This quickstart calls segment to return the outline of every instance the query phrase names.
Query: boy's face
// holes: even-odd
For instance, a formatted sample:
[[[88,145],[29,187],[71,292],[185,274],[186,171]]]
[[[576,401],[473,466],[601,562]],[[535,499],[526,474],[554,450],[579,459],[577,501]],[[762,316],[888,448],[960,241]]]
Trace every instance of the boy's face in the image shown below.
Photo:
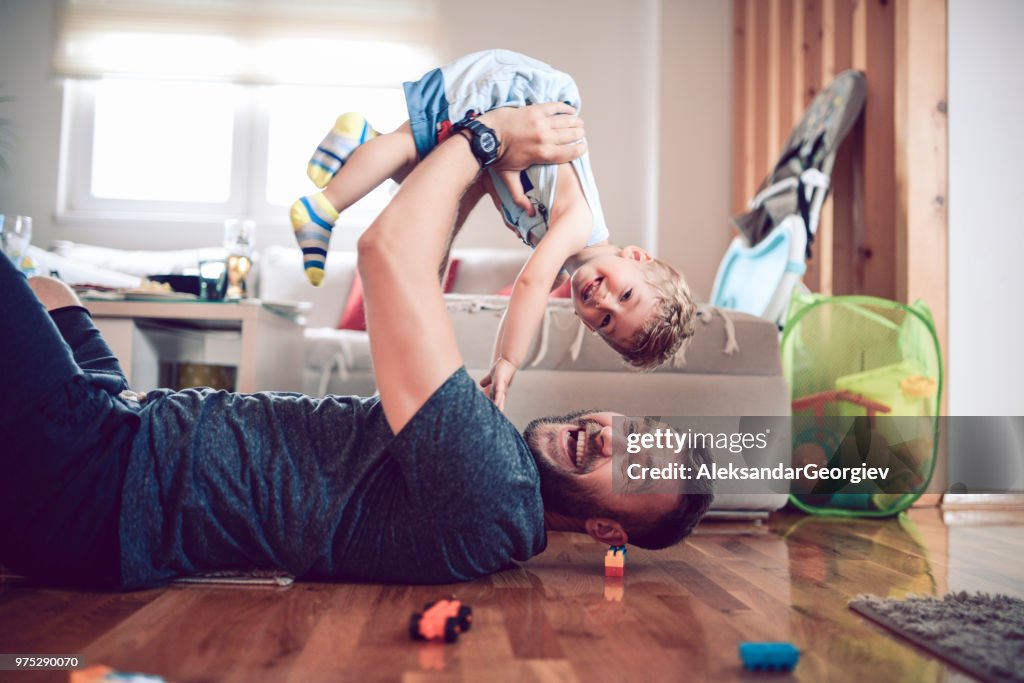
[[[651,260],[651,256],[641,248],[629,246],[624,248],[617,254],[607,254],[590,259],[574,272],[571,281],[572,294],[575,310],[585,325],[617,348],[629,348],[634,335],[654,314],[658,304],[657,293],[645,278],[645,264]]]

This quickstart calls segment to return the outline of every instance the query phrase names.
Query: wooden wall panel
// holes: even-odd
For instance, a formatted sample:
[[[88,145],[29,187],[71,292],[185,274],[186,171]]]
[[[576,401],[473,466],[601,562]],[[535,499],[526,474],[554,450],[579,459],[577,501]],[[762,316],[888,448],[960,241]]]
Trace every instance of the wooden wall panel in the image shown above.
[[[755,57],[751,66],[746,72],[754,78],[753,89],[754,95],[753,140],[754,145],[753,166],[755,187],[760,182],[766,171],[774,162],[778,150],[771,145],[768,110],[774,106],[770,99],[770,84],[769,67],[770,63],[769,22],[770,3],[762,0],[753,3],[752,23],[753,27],[753,48]]]
[[[784,138],[819,89],[845,68],[863,70],[869,87],[864,116],[841,148],[833,174],[833,184],[805,282],[816,291],[841,294],[865,293],[895,299],[925,298],[932,307],[941,328],[945,326],[946,291],[945,138],[946,37],[945,32],[946,0],[734,0],[735,40],[734,161],[733,209],[742,212],[779,155]]]
[[[895,266],[896,260],[895,95],[894,91],[895,69],[895,7],[884,0],[863,0],[856,3],[854,13],[855,37],[858,41],[853,67],[864,72],[867,80],[867,97],[863,117],[863,136],[865,143],[862,147],[863,181],[863,209],[862,238],[858,247],[859,254],[856,288],[857,292],[888,298],[896,298]]]
[[[754,113],[752,106],[740,106],[739,103],[749,103],[748,87],[751,83],[747,75],[748,65],[748,53],[752,44],[747,38],[748,24],[747,20],[748,4],[742,0],[736,0],[734,8],[733,45],[733,69],[734,75],[732,84],[733,102],[732,168],[733,172],[731,211],[734,215],[742,212],[749,200],[747,189],[752,182],[754,173],[752,159],[748,162],[750,131]]]
[[[778,39],[775,43],[775,47],[778,61],[778,88],[776,101],[778,114],[779,126],[776,137],[776,150],[781,149],[797,116],[794,109],[794,75],[792,67],[793,38],[795,27],[795,0],[779,0],[778,18],[779,17]]]
[[[947,74],[945,69],[919,68],[923,64],[946,64],[946,0],[909,0],[897,5],[896,32],[903,39],[897,42],[897,68],[895,74],[896,109],[895,113],[897,213],[896,274],[897,298],[905,301],[924,300],[930,307],[936,324],[948,376],[948,232],[947,197],[948,167]]]
[[[830,81],[825,73],[825,65],[833,62],[830,52],[834,37],[828,30],[828,22],[832,21],[828,0],[802,0],[804,6],[802,63],[799,67],[803,73],[803,90],[799,108],[795,111],[794,125],[817,93]],[[815,291],[828,293],[832,292],[831,271],[833,237],[832,232],[831,201],[823,208],[822,219],[819,223],[812,257],[808,263],[808,269],[804,279],[808,287]]]
[[[858,246],[855,240],[854,215],[854,182],[856,175],[855,167],[862,155],[863,127],[851,132],[845,144],[840,148],[833,171],[831,199],[823,210],[823,225],[827,219],[829,233],[832,237],[831,252],[827,266],[830,271],[827,290],[824,283],[818,291],[829,293],[856,291],[855,263],[858,257]],[[826,33],[831,33],[832,63],[825,66],[827,81],[848,68],[853,68],[853,0],[830,0],[830,10]]]

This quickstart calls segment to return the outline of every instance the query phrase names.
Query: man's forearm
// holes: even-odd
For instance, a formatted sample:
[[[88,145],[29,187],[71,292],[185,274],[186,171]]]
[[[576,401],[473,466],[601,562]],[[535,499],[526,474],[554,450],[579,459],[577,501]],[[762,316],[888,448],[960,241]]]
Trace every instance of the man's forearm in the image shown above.
[[[473,210],[479,202],[487,193],[481,182],[487,175],[483,173],[478,175],[477,181],[470,185],[469,189],[463,194],[459,202],[456,216],[453,228],[449,231],[449,235],[445,246],[443,259],[438,272],[438,279],[443,290],[447,281],[450,256],[453,243]]]
[[[476,176],[479,167],[464,138],[457,136],[437,147],[407,178],[390,204],[359,240],[358,268],[363,280],[367,322],[375,376],[386,418],[393,431],[400,431],[429,397],[462,363],[453,329],[447,314],[437,276],[438,265],[442,260],[460,197]]]
[[[407,178],[390,204],[360,240],[360,249],[363,253],[370,248],[382,252],[395,262],[395,267],[408,275],[419,268],[436,273],[446,254],[460,199],[479,173],[479,165],[470,151],[468,141],[459,134],[444,142],[419,164],[418,171]]]

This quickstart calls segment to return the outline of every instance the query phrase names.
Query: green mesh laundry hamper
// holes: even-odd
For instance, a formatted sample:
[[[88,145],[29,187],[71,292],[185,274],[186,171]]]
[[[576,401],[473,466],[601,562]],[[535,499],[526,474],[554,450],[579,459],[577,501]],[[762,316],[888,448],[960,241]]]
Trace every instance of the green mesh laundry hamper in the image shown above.
[[[790,498],[794,506],[813,514],[878,517],[896,514],[910,506],[926,489],[935,467],[938,443],[939,411],[943,378],[940,348],[929,309],[922,301],[909,305],[869,296],[828,296],[796,293],[793,298],[781,345],[784,372],[790,388],[793,411],[793,465],[831,468],[886,467],[888,474],[884,479],[813,481],[796,482]]]

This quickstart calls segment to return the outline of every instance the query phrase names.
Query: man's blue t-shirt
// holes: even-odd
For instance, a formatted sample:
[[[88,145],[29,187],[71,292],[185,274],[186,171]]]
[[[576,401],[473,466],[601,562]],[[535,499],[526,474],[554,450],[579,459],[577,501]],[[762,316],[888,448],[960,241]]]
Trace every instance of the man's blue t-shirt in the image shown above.
[[[397,435],[392,434],[378,399],[329,396],[322,399],[287,393],[234,394],[204,390],[150,393],[140,414],[142,422],[134,442],[124,484],[120,522],[122,584],[127,587],[150,585],[182,575],[225,570],[280,569],[302,578],[441,583],[471,579],[500,569],[511,560],[525,560],[544,549],[546,541],[538,473],[530,451],[514,426],[484,397],[463,367],[447,379]]]

